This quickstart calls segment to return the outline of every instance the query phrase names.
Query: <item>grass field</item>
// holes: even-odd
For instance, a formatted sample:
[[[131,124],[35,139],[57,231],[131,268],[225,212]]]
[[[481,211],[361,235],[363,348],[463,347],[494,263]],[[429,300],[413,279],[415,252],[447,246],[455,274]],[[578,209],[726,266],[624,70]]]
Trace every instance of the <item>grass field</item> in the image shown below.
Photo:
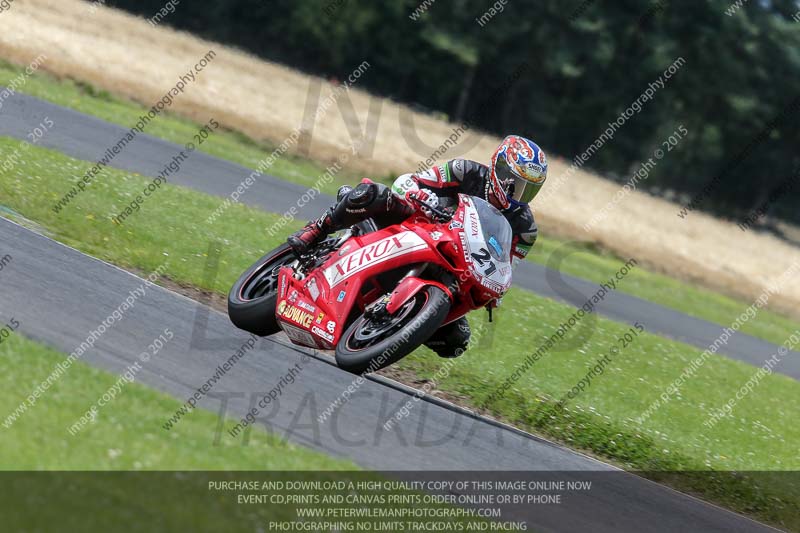
[[[483,407],[495,415],[633,469],[651,470],[787,470],[800,468],[800,458],[792,444],[800,441],[796,415],[800,407],[800,383],[780,375],[770,374],[732,413],[710,429],[702,424],[712,409],[721,407],[750,377],[756,368],[721,357],[712,357],[680,390],[679,394],[640,425],[635,420],[700,351],[646,332],[636,336],[584,393],[560,407],[555,404],[630,328],[599,317],[590,329],[591,337],[581,346],[546,354],[500,397],[491,395],[524,359],[574,312],[573,308],[515,289],[504,300],[493,331],[479,312],[469,318],[475,331],[492,330],[492,339],[455,362],[449,375],[438,387],[468,405]],[[58,216],[49,208],[67,184],[90,165],[44,149],[31,147],[23,163],[0,179],[0,194],[7,206],[39,224],[54,237],[81,250],[123,266],[152,271],[167,253],[173,259],[168,276],[176,281],[202,287],[206,242],[219,241],[222,248],[221,268],[215,283],[204,287],[224,294],[237,275],[279,239],[269,242],[262,231],[275,221],[276,216],[241,206],[232,207],[221,220],[209,225],[205,221],[222,200],[186,189],[166,185],[123,226],[115,226],[109,220],[149,179],[110,169]],[[792,515],[770,499],[776,494],[755,492],[745,481],[710,483],[707,479],[693,489],[775,522],[788,522]],[[423,348],[397,366],[430,380],[443,363]],[[14,149],[20,143],[0,138],[0,149]]]
[[[618,290],[724,326],[729,326],[742,311],[752,303],[739,300],[637,267]],[[86,84],[67,80],[57,80],[42,73],[29,78],[24,88],[27,93],[82,112],[128,127],[136,122],[145,109],[137,103],[119,98]],[[275,148],[264,143],[258,143],[237,132],[223,130],[215,133],[199,148],[209,154],[253,168],[270,155]],[[560,267],[564,272],[596,282],[607,281],[627,259],[589,245],[576,245],[578,253],[570,255]],[[309,187],[313,186],[325,172],[324,167],[313,161],[296,156],[287,155],[277,158],[268,172],[277,177]],[[781,314],[764,309],[756,319],[747,322],[741,330],[777,344],[783,342],[798,324]],[[146,133],[183,145],[198,131],[200,125],[173,114],[165,114],[150,124]],[[564,245],[565,241],[549,237],[545,229],[530,258],[533,262],[547,264],[554,249]],[[357,175],[347,169],[334,175],[333,181],[323,183],[322,190],[333,196],[340,185],[357,183]],[[19,75],[19,69],[9,64],[0,63],[0,85]]]

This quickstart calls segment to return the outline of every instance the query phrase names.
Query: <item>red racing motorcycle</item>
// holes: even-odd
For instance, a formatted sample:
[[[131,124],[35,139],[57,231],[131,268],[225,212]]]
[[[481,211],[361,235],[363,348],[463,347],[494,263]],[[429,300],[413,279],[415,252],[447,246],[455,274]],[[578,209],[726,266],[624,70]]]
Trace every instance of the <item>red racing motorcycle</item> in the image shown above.
[[[438,328],[476,309],[486,307],[490,312],[510,286],[512,276],[511,255],[512,231],[505,217],[494,207],[480,198],[459,194],[455,206],[449,209],[428,208],[429,216],[418,213],[399,224],[379,229],[369,219],[324,240],[299,258],[285,243],[264,256],[243,274],[231,288],[228,299],[229,318],[239,328],[263,337],[283,331],[294,344],[326,350],[334,349],[338,366],[353,373],[371,372],[392,364],[422,345]]]

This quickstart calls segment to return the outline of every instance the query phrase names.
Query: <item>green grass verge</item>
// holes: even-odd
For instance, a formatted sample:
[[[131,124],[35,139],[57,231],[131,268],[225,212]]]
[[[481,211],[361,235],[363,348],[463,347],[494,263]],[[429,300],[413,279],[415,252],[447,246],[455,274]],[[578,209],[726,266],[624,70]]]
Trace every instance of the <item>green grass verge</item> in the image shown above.
[[[209,490],[209,481],[296,481],[385,480],[380,475],[360,470],[356,465],[287,442],[257,427],[249,432],[247,445],[226,435],[236,421],[229,419],[217,440],[218,415],[201,409],[195,410],[168,433],[161,424],[182,405],[179,400],[136,383],[126,384],[112,401],[99,408],[97,419],[73,436],[66,430],[118,381],[118,377],[78,361],[39,398],[38,402],[8,427],[0,426],[0,479],[14,490],[5,491],[0,507],[5,531],[262,531],[272,522],[296,522],[298,507],[357,509],[361,504],[330,504],[310,505],[264,502],[246,505],[237,501],[238,494],[268,494],[273,491]],[[0,412],[3,420],[65,359],[64,354],[14,333],[0,342]],[[441,508],[440,504],[410,503],[399,508]],[[379,518],[352,518],[350,523],[371,523],[386,522]],[[369,493],[389,495],[398,491],[376,490]],[[461,518],[458,523],[480,522],[484,520]],[[318,494],[320,499],[331,491],[303,491]]]
[[[278,437],[261,430],[251,430],[249,446],[242,446],[240,439],[223,438],[214,444],[218,418],[214,413],[200,409],[194,411],[170,431],[162,429],[163,422],[182,405],[179,400],[134,382],[126,385],[114,400],[99,409],[98,419],[73,436],[66,429],[75,422],[118,380],[119,377],[77,361],[39,399],[8,428],[0,425],[0,470],[350,470],[356,470],[355,465],[283,441]],[[2,421],[52,372],[56,364],[64,360],[65,355],[15,334],[0,343],[0,410]]]
[[[449,376],[440,380],[439,389],[458,396],[466,404],[485,407],[491,412],[513,422],[637,470],[798,470],[800,462],[795,443],[800,442],[800,427],[796,423],[796,413],[800,411],[800,383],[776,373],[765,377],[757,388],[737,405],[734,413],[709,430],[703,424],[711,409],[721,407],[753,374],[756,368],[722,357],[711,357],[681,389],[679,394],[642,424],[634,422],[699,353],[697,349],[644,332],[622,351],[581,396],[561,407],[554,405],[630,328],[598,317],[584,346],[545,355],[501,397],[489,400],[491,394],[536,347],[573,313],[574,309],[522,290],[512,290],[498,312],[491,338],[454,363]],[[0,195],[8,206],[40,224],[56,238],[84,251],[124,266],[152,270],[170,256],[168,275],[174,280],[224,293],[243,270],[278,241],[264,238],[265,229],[278,217],[242,206],[234,206],[217,222],[209,225],[205,221],[222,200],[182,187],[165,186],[122,226],[115,226],[109,220],[149,179],[120,171],[107,170],[59,216],[49,208],[63,188],[90,165],[48,150],[31,147],[23,161],[0,181]],[[744,485],[705,481],[692,489],[777,523],[788,523],[791,517],[780,505],[788,493],[800,501],[796,489],[756,491],[743,480]],[[423,348],[398,365],[430,380],[442,366],[442,361]],[[223,251],[218,279],[210,283],[204,280],[206,242],[218,240]],[[488,327],[480,312],[469,317],[475,331]],[[0,151],[16,148],[19,142],[0,138]]]
[[[621,291],[724,326],[729,326],[751,302],[744,302],[639,268],[629,276]],[[146,108],[138,103],[119,98],[85,83],[68,80],[59,80],[43,73],[37,73],[28,79],[21,91],[55,103],[128,127],[133,126]],[[199,148],[211,155],[254,168],[275,149],[267,143],[257,142],[237,132],[229,131],[218,131]],[[605,281],[614,274],[624,260],[591,247],[578,246],[579,253],[570,255],[561,266],[564,272],[596,282]],[[268,172],[274,176],[310,187],[316,183],[325,171],[324,166],[302,157],[288,155],[277,159]],[[741,331],[775,343],[781,343],[798,327],[798,323],[775,312],[762,310],[758,316],[744,324]],[[191,140],[201,125],[166,112],[148,126],[147,133],[182,145]],[[529,260],[546,265],[553,250],[564,245],[564,241],[545,237],[540,238]],[[341,184],[357,182],[357,177],[344,170],[336,175],[332,181],[323,185],[323,191],[333,195]],[[6,83],[20,74],[21,68],[0,61],[0,84]]]
[[[628,274],[618,288],[622,292],[677,310],[691,316],[729,327],[753,302],[745,302],[662,275],[654,273],[643,268],[635,268]],[[558,256],[565,259],[557,265],[560,271],[597,283],[608,281],[629,258],[623,258],[589,245],[578,243],[567,243],[554,239],[543,238],[539,240],[528,258],[537,263],[551,266],[554,251],[563,247]],[[774,311],[762,309],[755,318],[747,320],[740,331],[776,344],[781,344],[799,327],[800,323]],[[571,251],[564,254],[563,249]]]

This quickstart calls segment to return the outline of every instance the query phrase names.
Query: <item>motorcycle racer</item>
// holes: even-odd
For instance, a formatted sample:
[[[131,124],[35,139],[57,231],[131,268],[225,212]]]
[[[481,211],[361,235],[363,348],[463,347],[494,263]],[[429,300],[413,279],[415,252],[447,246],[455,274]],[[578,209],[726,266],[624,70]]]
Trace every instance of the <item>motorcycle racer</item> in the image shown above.
[[[337,202],[318,219],[309,223],[286,240],[296,254],[301,254],[333,232],[370,218],[380,227],[400,223],[418,210],[425,213],[427,206],[438,208],[441,199],[451,198],[461,193],[482,198],[500,210],[508,221],[513,232],[512,255],[516,261],[525,257],[537,238],[538,230],[529,204],[538,192],[546,179],[548,165],[545,154],[537,144],[521,136],[512,135],[505,138],[495,151],[488,166],[470,160],[456,159],[419,173],[401,175],[391,188],[366,180],[354,188],[343,186],[337,195]],[[465,351],[469,341],[470,331],[467,319],[463,317],[441,327],[425,344],[442,357],[457,357]]]

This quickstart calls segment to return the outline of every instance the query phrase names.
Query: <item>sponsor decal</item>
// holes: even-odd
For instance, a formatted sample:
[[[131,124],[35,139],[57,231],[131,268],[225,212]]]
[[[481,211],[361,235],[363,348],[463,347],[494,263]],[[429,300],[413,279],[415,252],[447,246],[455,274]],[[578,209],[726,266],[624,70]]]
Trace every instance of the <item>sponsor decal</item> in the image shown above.
[[[285,308],[287,304],[285,300],[282,300],[278,303],[276,311],[278,315],[282,315]]]
[[[297,307],[291,305],[287,305],[286,302],[282,302],[283,306],[279,306],[278,315],[282,317],[306,328],[312,327],[313,315]]]
[[[463,224],[460,222],[454,220],[452,221],[451,221],[448,227],[449,230],[459,229],[463,229]]]
[[[435,241],[438,241],[441,237],[443,235],[442,233],[438,231],[435,231],[430,233],[431,238]]]
[[[544,151],[540,149],[539,152],[539,160],[542,166],[547,164],[547,159]]]
[[[306,346],[315,346],[316,342],[313,336],[307,332],[296,327],[283,323],[280,324],[280,325],[289,338],[293,341]]]
[[[311,331],[315,334],[324,339],[330,343],[333,343],[334,337],[333,335],[315,325],[312,327]]]
[[[459,201],[461,205],[455,214],[453,220],[462,223],[464,222],[464,214],[466,210],[471,204],[466,195],[459,195]]]
[[[526,166],[529,171],[531,171],[536,174],[540,174],[543,170],[542,166],[532,162],[528,162]]]
[[[543,173],[544,171],[543,167],[535,163],[527,163],[525,169],[524,176],[530,181],[534,183],[541,183],[544,181],[545,177]]]
[[[498,242],[494,235],[489,237],[488,243],[490,246],[490,250],[494,251],[495,258],[500,259],[502,256],[502,247]]]
[[[345,299],[346,293],[346,291],[342,290],[337,297],[337,302],[341,302]]]
[[[299,307],[313,314],[315,311],[316,313],[316,307],[302,300],[300,300],[295,304]]]
[[[504,293],[504,288],[502,285],[487,277],[481,277],[480,282],[481,285],[494,292],[500,294]]]
[[[468,265],[473,263],[472,259],[469,254],[466,236],[463,232],[459,232],[459,236],[461,243],[461,247],[464,258]]]
[[[418,250],[427,248],[425,241],[413,231],[407,231],[386,238],[358,249],[343,257],[324,271],[324,275],[330,286],[332,287],[371,266]]]
[[[318,299],[320,292],[315,278],[312,277],[307,284],[307,289],[313,301],[316,301]]]
[[[321,324],[321,323],[324,318],[324,312],[320,312],[317,317],[315,321],[317,324]]]
[[[326,330],[332,334],[334,333],[336,327],[336,323],[333,321],[328,321],[326,325]]]
[[[469,216],[471,236],[476,237],[479,233],[479,224],[477,216],[473,211],[470,211]]]
[[[290,303],[294,303],[297,301],[299,294],[297,290],[293,290],[293,291],[286,300]]]
[[[343,247],[339,250],[338,254],[340,257],[344,255],[350,250],[351,246],[350,244],[346,244],[342,246]]]
[[[447,182],[449,181],[447,171],[447,169],[445,165],[440,165],[436,167],[437,173],[441,178],[442,183],[443,182]]]
[[[285,296],[287,288],[287,281],[286,276],[281,276],[281,283],[280,292],[279,296],[281,297]]]

